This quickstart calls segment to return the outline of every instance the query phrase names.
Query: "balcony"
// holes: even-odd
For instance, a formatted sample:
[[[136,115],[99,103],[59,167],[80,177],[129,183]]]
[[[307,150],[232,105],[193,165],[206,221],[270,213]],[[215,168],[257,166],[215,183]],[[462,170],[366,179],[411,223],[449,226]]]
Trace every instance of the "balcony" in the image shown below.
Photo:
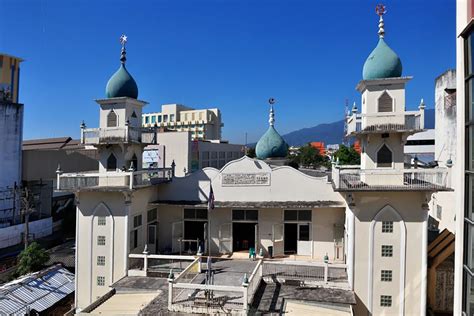
[[[422,118],[423,110],[418,111],[408,111],[401,113],[383,113],[367,114],[355,113],[351,116],[347,118],[347,136],[353,136],[357,134],[376,133],[401,132],[417,132],[423,130],[424,126],[424,123]]]
[[[333,167],[332,172],[332,181],[334,189],[339,192],[366,191],[452,191],[448,182],[448,170],[443,168],[429,169],[403,169],[399,170],[375,169],[367,169],[363,170],[353,167],[346,168],[342,167]]]
[[[155,130],[150,128],[140,128],[128,126],[123,127],[97,128],[85,128],[81,130],[81,140],[83,144],[93,145],[106,144],[129,143],[136,143],[151,144],[155,143]]]
[[[101,173],[96,171],[76,173],[64,173],[58,172],[57,177],[57,190],[64,191],[74,191],[100,189],[128,189],[132,190],[152,185],[168,182],[172,179],[173,172],[172,168],[160,168],[158,169],[151,169],[129,172],[118,171],[114,172],[103,172]]]

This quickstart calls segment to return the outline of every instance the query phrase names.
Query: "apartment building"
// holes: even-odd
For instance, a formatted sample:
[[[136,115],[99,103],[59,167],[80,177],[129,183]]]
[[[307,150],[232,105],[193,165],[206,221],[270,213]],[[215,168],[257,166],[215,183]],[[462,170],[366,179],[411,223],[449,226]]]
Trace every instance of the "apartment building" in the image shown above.
[[[186,131],[191,132],[192,139],[207,140],[220,140],[222,136],[221,130],[224,125],[222,121],[220,110],[216,108],[206,109],[195,109],[178,104],[167,104],[162,106],[161,112],[149,113],[142,114],[142,125],[145,127],[151,127],[155,126],[165,128],[165,130],[176,131]]]

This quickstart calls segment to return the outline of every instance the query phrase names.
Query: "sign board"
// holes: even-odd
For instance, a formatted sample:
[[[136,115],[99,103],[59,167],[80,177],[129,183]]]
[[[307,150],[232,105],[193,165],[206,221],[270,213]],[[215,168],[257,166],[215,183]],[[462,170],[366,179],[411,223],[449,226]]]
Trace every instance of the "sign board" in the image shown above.
[[[230,187],[237,186],[270,186],[271,174],[268,172],[263,172],[261,173],[223,173],[221,176],[221,180],[222,186],[226,186]]]

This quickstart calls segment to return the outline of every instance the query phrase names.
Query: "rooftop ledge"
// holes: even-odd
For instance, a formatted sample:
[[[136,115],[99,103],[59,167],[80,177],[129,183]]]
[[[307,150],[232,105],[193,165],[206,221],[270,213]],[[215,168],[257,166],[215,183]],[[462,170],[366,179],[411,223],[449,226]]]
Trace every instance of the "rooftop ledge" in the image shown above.
[[[57,174],[57,190],[62,191],[90,191],[94,190],[101,191],[118,191],[139,189],[144,187],[164,183],[171,181],[173,174],[173,168],[157,168],[130,172],[126,171],[101,172],[95,171],[76,173],[63,173],[59,171]]]
[[[448,170],[444,168],[426,169],[374,169],[342,168],[335,166],[332,170],[332,182],[334,190],[338,192],[369,191],[429,191],[433,192],[438,191],[452,191],[449,183]]]
[[[347,117],[347,136],[350,136],[358,134],[377,133],[400,132],[415,133],[424,130],[424,109],[420,109],[419,111],[389,112],[376,113],[372,114],[353,113],[351,116]]]

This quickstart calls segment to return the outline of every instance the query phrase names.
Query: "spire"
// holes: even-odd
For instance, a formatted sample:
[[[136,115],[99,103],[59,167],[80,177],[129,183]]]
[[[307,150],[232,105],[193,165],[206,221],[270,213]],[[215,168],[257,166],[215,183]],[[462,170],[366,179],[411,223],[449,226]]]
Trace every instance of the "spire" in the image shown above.
[[[269,125],[271,126],[275,126],[274,125],[275,120],[274,115],[275,117],[274,112],[273,104],[277,101],[273,98],[270,98],[268,101],[270,105],[269,121]]]
[[[127,36],[124,34],[123,33],[120,37],[120,42],[122,46],[121,51],[121,55],[120,60],[122,64],[125,64],[126,60],[126,52],[125,45],[127,41]]]
[[[383,15],[386,13],[386,9],[384,5],[383,4],[380,4],[376,5],[376,14],[379,15],[379,28],[378,35],[379,33],[379,38],[383,39],[385,34],[384,25]]]

